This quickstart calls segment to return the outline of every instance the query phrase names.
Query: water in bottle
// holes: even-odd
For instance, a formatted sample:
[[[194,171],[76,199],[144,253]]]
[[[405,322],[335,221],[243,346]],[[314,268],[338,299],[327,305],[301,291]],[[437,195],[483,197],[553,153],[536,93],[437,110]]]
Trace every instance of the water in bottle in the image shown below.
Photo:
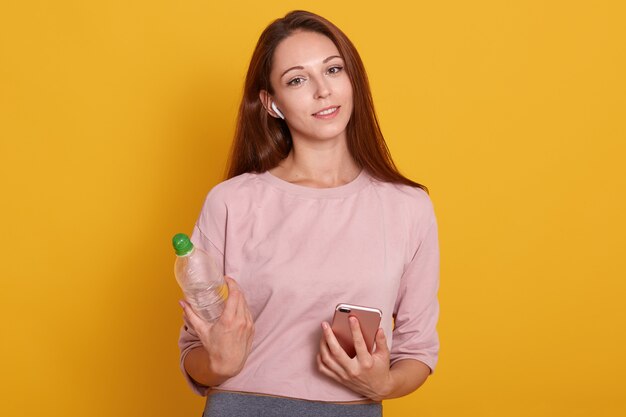
[[[175,275],[187,301],[196,313],[208,322],[212,322],[218,319],[223,310],[228,291],[222,273],[218,268],[216,263],[208,253],[194,246],[187,235],[181,233],[174,236],[172,241],[176,253],[175,270]]]

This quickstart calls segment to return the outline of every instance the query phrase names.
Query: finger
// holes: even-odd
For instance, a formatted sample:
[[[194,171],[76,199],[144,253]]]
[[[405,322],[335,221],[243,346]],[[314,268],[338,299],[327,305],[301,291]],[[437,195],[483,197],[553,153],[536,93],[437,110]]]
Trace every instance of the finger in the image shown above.
[[[191,326],[193,330],[197,332],[208,324],[199,316],[195,312],[191,306],[185,300],[180,300],[179,303],[183,310],[184,317]]]
[[[238,295],[237,306],[235,316],[236,316],[238,320],[245,320],[246,318],[246,309],[245,300],[243,295],[239,290],[237,294]]]
[[[226,276],[225,280],[228,287],[228,297],[226,300],[222,317],[226,321],[232,321],[237,311],[240,295],[239,287],[235,281],[231,278]]]
[[[379,354],[385,356],[389,356],[390,354],[388,346],[386,337],[382,328],[379,328],[377,332],[375,340],[376,342],[375,354]]]
[[[234,288],[234,289],[238,289],[240,288],[236,280],[233,278],[225,274],[224,279],[228,287],[229,291]]]
[[[349,318],[350,327],[355,348],[357,358],[365,358],[371,355],[370,354],[367,348],[360,326],[360,324],[357,318],[351,315]]]
[[[228,276],[224,276],[225,281],[227,285],[229,293],[229,295],[231,291],[236,293],[240,295],[242,294],[242,290],[240,286],[236,280]]]
[[[251,313],[247,305],[247,304],[244,303],[244,309],[246,317],[246,320],[252,324],[254,324],[254,321]]]
[[[250,310],[246,300],[242,293],[241,300],[241,301],[245,315],[246,323],[247,321],[247,326],[250,327],[249,339],[251,341],[254,334],[254,322],[251,311]]]
[[[236,302],[233,314],[228,316],[225,324],[237,326],[237,331],[243,331],[242,336],[245,337],[246,349],[248,350],[252,347],[254,332],[254,322],[250,313],[243,293],[241,288],[235,280],[225,275],[225,280],[229,286],[229,293],[231,290],[235,300],[236,298]]]
[[[334,360],[340,364],[343,369],[347,369],[351,361],[351,359],[339,343],[331,327],[327,322],[322,322],[323,334],[323,338],[328,349]]]
[[[239,297],[239,301],[237,309],[236,321],[238,328],[244,338],[245,336],[246,345],[248,349],[251,347],[253,339],[254,331],[254,323],[248,310],[246,305],[244,296],[240,292]]]
[[[326,342],[324,336],[320,340],[320,349],[318,355],[320,358],[321,362],[328,370],[332,372],[340,379],[347,379],[347,373],[345,369],[336,361],[331,352]]]
[[[251,350],[254,341],[254,337],[255,331],[254,324],[251,324],[250,329],[246,342],[246,348],[248,352]]]
[[[246,313],[246,317],[252,322],[253,322],[252,315],[249,308],[246,298],[243,293],[242,291],[241,294],[241,301],[243,305],[244,312]]]
[[[318,352],[317,358],[317,362],[318,370],[323,374],[338,382],[342,382],[342,379],[334,372],[324,363],[320,354]]]
[[[349,358],[339,343],[330,326],[327,322],[322,322],[323,335],[324,339],[331,353],[337,357],[345,356],[348,360]]]
[[[237,325],[240,326],[239,329],[244,331],[244,335],[245,335],[249,343],[251,343],[252,334],[254,322],[248,308],[243,292],[239,291],[238,296],[239,298],[235,318]]]

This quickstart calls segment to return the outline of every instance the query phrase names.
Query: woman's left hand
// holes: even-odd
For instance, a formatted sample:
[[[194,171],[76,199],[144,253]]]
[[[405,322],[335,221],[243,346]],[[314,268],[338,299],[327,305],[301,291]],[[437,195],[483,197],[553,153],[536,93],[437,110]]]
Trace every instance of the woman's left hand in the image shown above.
[[[323,334],[320,344],[320,351],[317,356],[318,368],[322,373],[356,392],[376,401],[381,401],[393,390],[393,383],[390,371],[390,355],[383,329],[379,328],[375,338],[376,344],[375,351],[369,354],[358,321],[357,317],[350,317],[349,321],[356,352],[355,358],[350,358],[339,344],[328,322],[322,322]]]

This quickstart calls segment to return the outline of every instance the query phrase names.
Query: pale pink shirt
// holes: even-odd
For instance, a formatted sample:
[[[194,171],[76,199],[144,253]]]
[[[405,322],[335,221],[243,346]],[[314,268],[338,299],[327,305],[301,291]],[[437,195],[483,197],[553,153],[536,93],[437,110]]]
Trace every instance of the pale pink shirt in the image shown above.
[[[343,186],[322,189],[299,186],[282,180],[267,172],[261,174],[247,173],[218,184],[208,194],[192,236],[193,243],[218,258],[226,274],[237,280],[243,291],[255,323],[255,332],[252,350],[241,372],[220,385],[219,389],[267,394],[321,401],[351,401],[365,398],[322,374],[316,364],[322,321],[331,322],[336,304],[347,303],[379,308],[383,313],[382,324],[391,352],[391,364],[404,359],[419,360],[434,369],[437,360],[439,344],[437,335],[439,258],[437,228],[431,200],[421,189],[378,181],[363,171],[356,179]],[[184,358],[191,349],[202,345],[194,332],[185,322],[180,332],[181,368],[195,392],[206,396],[207,388],[193,381],[184,370]]]

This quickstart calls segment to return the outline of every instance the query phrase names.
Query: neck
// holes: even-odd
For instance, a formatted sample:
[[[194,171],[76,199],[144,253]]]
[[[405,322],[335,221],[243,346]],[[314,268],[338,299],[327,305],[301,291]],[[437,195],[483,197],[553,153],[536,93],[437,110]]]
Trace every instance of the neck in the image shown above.
[[[354,161],[347,148],[345,140],[325,143],[310,143],[299,141],[294,141],[294,146],[289,154],[279,165],[269,172],[286,181],[296,184],[317,188],[331,188],[347,184],[356,178],[361,170]]]

